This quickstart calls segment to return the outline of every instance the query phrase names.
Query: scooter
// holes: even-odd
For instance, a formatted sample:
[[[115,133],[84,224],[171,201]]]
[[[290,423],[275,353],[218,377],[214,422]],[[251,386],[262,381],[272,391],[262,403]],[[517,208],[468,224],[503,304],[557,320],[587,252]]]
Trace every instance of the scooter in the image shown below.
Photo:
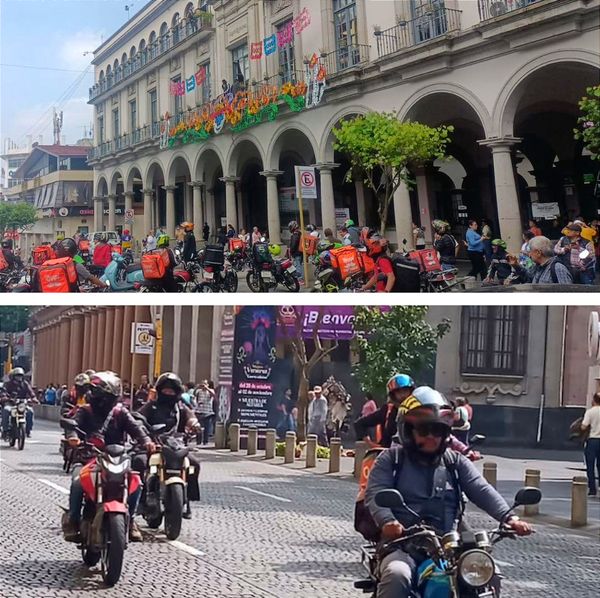
[[[127,251],[122,255],[116,252],[112,253],[112,260],[105,269],[101,279],[104,282],[111,286],[107,289],[111,292],[130,292],[136,289],[136,283],[144,282],[144,276],[139,262],[134,262],[132,253]]]

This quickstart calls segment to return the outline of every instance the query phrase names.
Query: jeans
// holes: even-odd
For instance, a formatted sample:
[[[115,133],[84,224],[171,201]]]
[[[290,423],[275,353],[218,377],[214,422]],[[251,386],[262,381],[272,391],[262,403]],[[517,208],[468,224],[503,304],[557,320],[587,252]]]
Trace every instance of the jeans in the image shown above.
[[[304,256],[301,255],[297,256],[293,256],[292,258],[293,264],[296,268],[296,274],[295,272],[296,277],[303,281],[304,277],[304,272],[303,257]]]
[[[73,470],[72,479],[69,496],[69,517],[72,522],[79,524],[81,517],[81,510],[84,494],[79,475],[80,473],[81,465]],[[129,495],[128,500],[129,517],[133,520],[141,494],[142,490],[142,486],[141,483],[136,491]]]
[[[209,439],[212,434],[214,415],[203,416],[198,416],[198,419],[202,427],[202,444],[206,445],[209,441]]]
[[[491,241],[490,239],[483,239],[482,241],[484,249],[483,251],[485,259],[486,264],[489,264],[491,261],[493,253]]]
[[[596,480],[595,475],[597,474],[600,480],[600,438],[591,438],[587,440],[584,451],[587,471],[588,487],[590,493],[595,494],[597,490]]]
[[[28,406],[26,413],[26,433],[28,437],[31,433],[33,427],[34,419],[34,413],[32,408]]]
[[[10,407],[4,407],[2,410],[2,430],[3,434],[6,434],[8,430],[9,426],[10,418]]]
[[[578,273],[579,284],[586,285],[593,285],[595,280],[595,273],[593,269],[589,269]]]
[[[442,270],[445,271],[452,270],[456,268],[456,266],[455,264],[443,263],[441,265]]]

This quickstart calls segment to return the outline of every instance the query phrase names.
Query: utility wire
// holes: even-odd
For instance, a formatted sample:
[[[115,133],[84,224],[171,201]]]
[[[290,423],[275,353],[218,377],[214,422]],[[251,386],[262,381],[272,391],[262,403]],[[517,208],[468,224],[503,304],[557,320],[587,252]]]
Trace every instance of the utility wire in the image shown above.
[[[25,65],[4,63],[0,63],[0,66],[6,67],[26,69],[31,69],[49,71],[69,72],[80,73],[83,71],[74,69],[69,69],[50,67],[29,65]],[[83,72],[87,73],[87,70]]]

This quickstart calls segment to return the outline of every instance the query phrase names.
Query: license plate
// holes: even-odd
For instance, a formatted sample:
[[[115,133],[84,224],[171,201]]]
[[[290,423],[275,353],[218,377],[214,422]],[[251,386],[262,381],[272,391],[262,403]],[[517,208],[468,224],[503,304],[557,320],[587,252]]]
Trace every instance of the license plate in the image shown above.
[[[293,273],[297,271],[296,270],[295,266],[291,265],[293,266],[289,266],[286,271],[289,273]]]
[[[261,271],[261,278],[269,280],[273,280],[273,276],[271,272],[267,271],[263,271],[262,273]]]
[[[214,279],[214,273],[210,272],[205,272],[204,274],[204,278],[208,280],[210,280]]]
[[[192,474],[194,474],[195,468],[191,466],[190,466],[188,471],[189,471],[190,476]]]

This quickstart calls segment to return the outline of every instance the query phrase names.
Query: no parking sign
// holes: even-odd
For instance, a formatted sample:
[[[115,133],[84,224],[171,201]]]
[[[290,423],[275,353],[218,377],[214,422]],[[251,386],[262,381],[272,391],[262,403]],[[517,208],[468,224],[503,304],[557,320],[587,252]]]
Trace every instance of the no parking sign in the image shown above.
[[[317,199],[317,192],[315,171],[315,167],[297,166],[295,168],[297,190],[297,194],[300,195],[304,199]]]

